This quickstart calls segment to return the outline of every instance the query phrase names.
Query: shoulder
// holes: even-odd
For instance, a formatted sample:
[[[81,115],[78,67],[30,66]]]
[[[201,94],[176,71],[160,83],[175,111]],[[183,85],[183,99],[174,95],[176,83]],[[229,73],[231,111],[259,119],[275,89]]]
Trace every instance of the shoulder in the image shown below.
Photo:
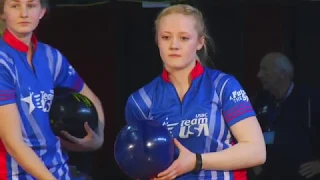
[[[40,47],[41,49],[41,50],[46,49],[55,50],[53,51],[58,51],[56,48],[51,45],[48,44],[40,41],[39,40],[37,45],[39,49]]]
[[[238,86],[241,86],[239,82],[235,76],[215,69],[205,68],[205,75],[210,79],[214,86],[216,90],[220,91],[226,89],[224,88],[232,89],[236,89],[240,87]]]
[[[319,100],[320,98],[319,91],[320,89],[317,87],[313,87],[309,85],[296,83],[294,85],[292,94],[298,95],[299,97],[311,99],[315,99]]]
[[[237,81],[237,79],[232,75],[224,72],[220,70],[213,69],[207,68],[205,68],[205,74],[208,76],[216,83],[224,82],[232,80],[233,81]]]
[[[7,80],[14,80],[11,82],[16,82],[17,78],[16,73],[15,62],[12,53],[12,49],[11,51],[9,47],[1,38],[0,43],[0,75],[2,80],[4,80],[4,78]]]
[[[159,84],[161,84],[162,79],[158,76],[153,80],[136,91],[134,92],[128,97],[125,109],[126,113],[126,118],[127,122],[130,122],[132,117],[145,119],[147,118],[151,118],[149,113],[152,107],[153,103],[154,96],[157,88]]]
[[[9,47],[3,40],[4,39],[0,39],[0,62],[1,66],[4,66],[5,68],[12,69],[14,65],[14,61],[11,55],[9,54],[13,52],[10,52]]]
[[[163,82],[163,78],[162,80],[161,76],[157,76],[157,77],[152,80],[152,81],[141,87],[137,90],[135,91],[131,94],[130,95],[127,100],[127,107],[131,107],[132,105],[137,106],[145,107],[148,109],[150,109],[151,108],[154,97],[157,93],[156,92],[159,87]]]
[[[46,54],[46,55],[50,57],[51,56],[53,56],[55,59],[60,56],[62,57],[63,55],[60,50],[59,50],[51,45],[47,44],[43,42],[38,42],[38,47],[36,48],[39,48],[41,52]]]
[[[132,99],[132,97],[136,97],[138,96],[144,98],[149,98],[151,100],[153,96],[154,95],[157,88],[161,83],[161,81],[163,81],[161,77],[162,76],[157,76],[157,77],[152,80],[152,81],[141,87],[137,90],[133,92],[130,96]]]

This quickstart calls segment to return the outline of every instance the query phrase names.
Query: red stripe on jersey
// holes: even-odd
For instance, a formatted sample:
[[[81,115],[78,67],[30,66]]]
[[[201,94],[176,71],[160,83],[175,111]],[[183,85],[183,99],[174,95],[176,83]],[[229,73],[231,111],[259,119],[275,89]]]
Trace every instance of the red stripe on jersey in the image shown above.
[[[8,100],[15,99],[15,94],[0,94],[0,101],[4,101]]]
[[[76,80],[74,82],[72,86],[74,90],[78,91],[77,92],[81,90],[80,88],[81,88],[83,83],[82,79],[78,76]]]
[[[252,107],[250,105],[246,104],[245,105],[241,104],[238,106],[234,107],[230,109],[224,113],[225,119],[227,123],[234,119],[235,118],[240,116],[244,114],[252,111]]]
[[[235,180],[247,180],[247,170],[243,169],[245,170],[235,170],[233,171],[234,179]]]
[[[15,90],[0,90],[0,101],[4,101],[8,100],[15,99]]]
[[[0,143],[0,180],[7,180],[8,178],[7,160],[7,153],[5,148],[1,140]]]

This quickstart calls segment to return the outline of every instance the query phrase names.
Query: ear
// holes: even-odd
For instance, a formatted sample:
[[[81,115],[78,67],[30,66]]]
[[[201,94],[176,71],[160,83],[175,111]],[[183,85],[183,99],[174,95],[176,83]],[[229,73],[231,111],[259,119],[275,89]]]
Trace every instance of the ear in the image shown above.
[[[42,8],[40,14],[39,19],[43,19],[42,18],[45,14],[47,10],[46,8]]]
[[[198,51],[202,49],[205,43],[205,37],[203,36],[202,35],[199,39],[199,40],[197,48]]]

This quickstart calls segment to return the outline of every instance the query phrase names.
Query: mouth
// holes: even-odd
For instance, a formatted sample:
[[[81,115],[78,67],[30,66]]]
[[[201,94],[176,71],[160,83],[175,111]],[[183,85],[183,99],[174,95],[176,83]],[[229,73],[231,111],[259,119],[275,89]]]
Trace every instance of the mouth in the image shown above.
[[[177,58],[182,56],[181,55],[175,54],[170,54],[169,57]]]
[[[261,80],[261,82],[263,85],[267,85],[268,83],[269,82],[265,80]]]
[[[19,22],[18,24],[23,25],[27,25],[31,23],[29,22]]]

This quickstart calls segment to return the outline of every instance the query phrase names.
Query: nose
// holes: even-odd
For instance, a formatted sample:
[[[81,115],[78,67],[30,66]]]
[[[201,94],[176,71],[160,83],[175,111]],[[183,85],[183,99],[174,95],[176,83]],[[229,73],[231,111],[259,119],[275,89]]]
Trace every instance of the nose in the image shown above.
[[[259,78],[259,80],[262,76],[262,72],[260,70],[257,74],[257,78]]]
[[[179,49],[179,42],[178,38],[172,38],[171,45],[170,43],[170,48],[171,50],[175,50]]]
[[[28,16],[28,10],[26,6],[21,6],[20,11],[20,17],[23,18],[27,18]]]

